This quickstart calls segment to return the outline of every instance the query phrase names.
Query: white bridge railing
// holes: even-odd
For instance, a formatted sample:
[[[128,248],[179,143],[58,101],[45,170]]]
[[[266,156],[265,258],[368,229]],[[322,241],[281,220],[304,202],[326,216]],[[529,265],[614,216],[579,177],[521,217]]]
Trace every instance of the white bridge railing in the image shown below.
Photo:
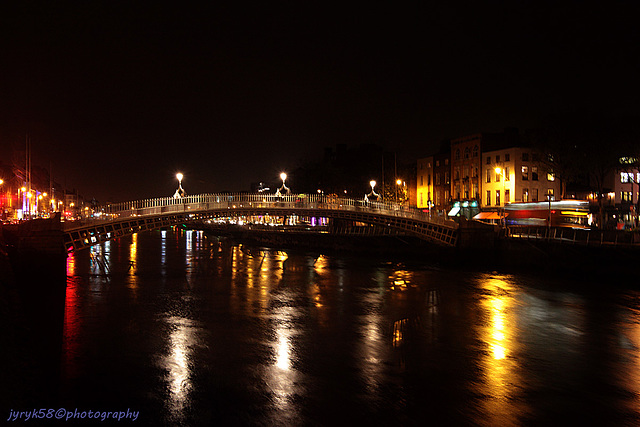
[[[102,218],[88,218],[68,224],[65,228],[74,228],[84,224],[109,221],[128,217],[202,211],[223,209],[250,208],[291,209],[306,209],[353,211],[412,219],[436,224],[453,229],[457,228],[458,224],[441,216],[416,209],[389,202],[377,202],[333,197],[317,194],[283,195],[239,194],[204,194],[188,196],[180,198],[166,197],[111,204],[102,207],[99,211]]]

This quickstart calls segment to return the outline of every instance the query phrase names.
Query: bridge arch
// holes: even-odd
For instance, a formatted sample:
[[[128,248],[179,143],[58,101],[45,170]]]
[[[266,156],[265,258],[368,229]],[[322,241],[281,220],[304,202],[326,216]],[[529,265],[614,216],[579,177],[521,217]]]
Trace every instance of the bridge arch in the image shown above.
[[[78,223],[76,222],[65,223],[64,242],[66,251],[74,251],[118,237],[142,231],[152,230],[215,218],[268,215],[277,216],[323,217],[332,219],[353,221],[386,227],[407,233],[436,244],[446,246],[456,246],[458,225],[454,222],[431,216],[421,211],[392,203],[372,202],[341,198],[329,198],[321,195],[267,196],[256,194],[205,194],[176,199],[168,198],[141,200],[105,206],[98,217]]]

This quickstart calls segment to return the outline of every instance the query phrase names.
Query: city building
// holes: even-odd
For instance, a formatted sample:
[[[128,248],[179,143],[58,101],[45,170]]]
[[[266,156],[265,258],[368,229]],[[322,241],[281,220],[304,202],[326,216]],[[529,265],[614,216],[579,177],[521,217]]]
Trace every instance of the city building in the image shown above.
[[[453,200],[459,201],[466,200],[477,199],[480,191],[479,172],[480,160],[483,134],[477,134],[451,140],[451,172],[452,176],[450,189]]]
[[[434,192],[433,177],[434,170],[433,165],[434,157],[432,156],[417,160],[417,196],[416,207],[424,209],[430,209],[433,205],[433,196]]]
[[[610,206],[607,212],[616,217],[616,222],[620,222],[624,223],[626,227],[637,227],[637,223],[638,211],[640,207],[640,168],[636,167],[637,159],[623,158],[620,161],[620,167],[615,170],[610,172],[605,180],[605,188],[611,191],[603,196],[603,206]],[[597,200],[594,193],[591,198]]]
[[[439,211],[448,211],[451,205],[451,195],[450,191],[451,179],[451,167],[450,163],[451,159],[450,142],[446,141],[442,143],[440,151],[433,156],[433,198],[434,208]]]
[[[556,200],[560,195],[560,183],[540,160],[541,153],[531,148],[525,147],[511,147],[483,152],[482,157],[482,196],[480,200],[481,207],[486,210],[494,208],[496,209],[504,207],[505,203],[547,201],[549,196],[552,200]]]

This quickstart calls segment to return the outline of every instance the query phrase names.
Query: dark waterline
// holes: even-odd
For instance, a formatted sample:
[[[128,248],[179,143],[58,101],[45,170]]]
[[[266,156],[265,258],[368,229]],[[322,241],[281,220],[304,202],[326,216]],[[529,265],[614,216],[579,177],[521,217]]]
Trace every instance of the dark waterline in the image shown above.
[[[191,231],[171,231],[136,234],[97,246],[67,259],[67,284],[59,346],[42,346],[32,338],[38,315],[22,320],[17,312],[8,325],[25,333],[7,333],[3,372],[11,391],[3,394],[5,412],[45,407],[101,411],[140,411],[136,425],[413,425],[436,424],[468,425],[571,424],[632,425],[640,422],[640,316],[637,291],[600,286],[581,290],[579,284],[517,275],[454,271],[365,258],[292,252],[225,244]]]

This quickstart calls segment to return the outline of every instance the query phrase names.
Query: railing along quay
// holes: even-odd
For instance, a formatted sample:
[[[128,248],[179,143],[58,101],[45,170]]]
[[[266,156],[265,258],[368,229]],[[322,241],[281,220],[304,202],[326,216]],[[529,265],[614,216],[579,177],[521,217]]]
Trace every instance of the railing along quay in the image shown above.
[[[553,241],[559,243],[574,244],[590,246],[608,246],[629,245],[640,246],[640,232],[636,232],[612,230],[584,229],[565,227],[537,227],[516,226],[507,228],[505,234],[507,238],[530,240],[542,240]]]

